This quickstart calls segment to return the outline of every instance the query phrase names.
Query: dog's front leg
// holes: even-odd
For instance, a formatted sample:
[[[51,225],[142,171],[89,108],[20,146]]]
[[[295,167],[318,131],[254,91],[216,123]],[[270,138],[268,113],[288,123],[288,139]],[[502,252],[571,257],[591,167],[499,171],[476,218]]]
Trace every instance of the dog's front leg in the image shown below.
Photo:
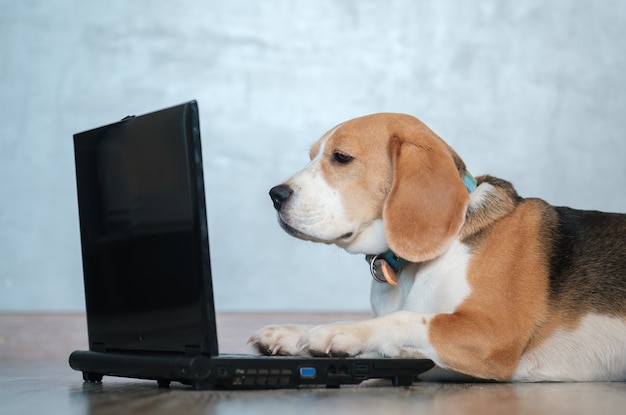
[[[432,315],[403,311],[398,311],[373,319],[356,322],[338,323],[316,327],[304,334],[299,343],[304,350],[308,350],[312,355],[325,356],[357,356],[364,355],[368,356],[377,355],[396,358],[412,358],[425,357],[438,361],[438,357],[428,340],[428,328]]]

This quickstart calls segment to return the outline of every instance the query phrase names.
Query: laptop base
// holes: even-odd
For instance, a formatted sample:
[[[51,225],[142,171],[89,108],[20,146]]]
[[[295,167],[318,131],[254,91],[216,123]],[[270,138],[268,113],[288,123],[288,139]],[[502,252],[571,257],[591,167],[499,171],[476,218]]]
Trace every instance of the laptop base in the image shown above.
[[[358,384],[369,379],[391,379],[393,386],[410,386],[416,376],[435,366],[432,361],[424,359],[373,359],[351,358],[319,358],[242,355],[220,355],[216,357],[201,355],[189,356],[173,354],[156,354],[152,355],[129,353],[82,351],[75,351],[70,355],[69,363],[72,368],[83,373],[83,379],[87,382],[100,382],[104,376],[113,376],[145,379],[157,381],[159,386],[166,387],[173,381],[188,385],[197,390],[216,389],[285,389],[312,386],[338,387],[345,384]]]

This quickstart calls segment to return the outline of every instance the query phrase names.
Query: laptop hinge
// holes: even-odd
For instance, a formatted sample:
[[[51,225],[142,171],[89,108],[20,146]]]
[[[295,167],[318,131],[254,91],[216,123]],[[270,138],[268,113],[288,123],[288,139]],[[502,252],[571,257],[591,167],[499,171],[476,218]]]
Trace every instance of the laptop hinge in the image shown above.
[[[201,347],[197,345],[185,345],[185,355],[188,356],[196,356],[201,354]]]
[[[90,345],[90,350],[96,352],[104,352],[106,351],[105,344],[101,342],[92,342]]]

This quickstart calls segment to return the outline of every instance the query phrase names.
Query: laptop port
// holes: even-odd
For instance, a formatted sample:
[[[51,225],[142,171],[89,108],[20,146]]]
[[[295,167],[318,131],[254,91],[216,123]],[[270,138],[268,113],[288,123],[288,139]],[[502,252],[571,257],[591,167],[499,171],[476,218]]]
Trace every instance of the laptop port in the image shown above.
[[[317,372],[316,368],[312,367],[300,367],[299,369],[299,373],[301,378],[315,378],[317,374]]]
[[[327,370],[327,375],[330,377],[336,377],[349,376],[350,372],[348,366],[343,364],[338,366],[334,365],[330,365]]]

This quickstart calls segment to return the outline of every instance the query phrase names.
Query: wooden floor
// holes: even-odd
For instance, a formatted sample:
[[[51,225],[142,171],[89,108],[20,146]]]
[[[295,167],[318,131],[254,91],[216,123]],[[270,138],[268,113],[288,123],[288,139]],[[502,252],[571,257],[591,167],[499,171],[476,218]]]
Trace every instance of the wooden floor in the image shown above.
[[[423,414],[552,414],[626,414],[626,383],[558,383],[524,384],[418,382],[410,387],[392,387],[387,382],[373,381],[359,386],[336,389],[317,388],[282,391],[227,392],[195,391],[175,383],[168,389],[161,389],[153,382],[105,377],[103,384],[83,384],[80,373],[71,370],[67,364],[67,357],[72,350],[87,348],[84,315],[0,315],[0,415],[40,413],[53,414],[255,414],[344,414],[375,415],[400,413]],[[362,318],[361,314],[259,314],[222,314],[217,318],[221,351],[234,353],[251,352],[244,343],[251,332],[265,324],[287,322],[319,324],[328,322]]]

